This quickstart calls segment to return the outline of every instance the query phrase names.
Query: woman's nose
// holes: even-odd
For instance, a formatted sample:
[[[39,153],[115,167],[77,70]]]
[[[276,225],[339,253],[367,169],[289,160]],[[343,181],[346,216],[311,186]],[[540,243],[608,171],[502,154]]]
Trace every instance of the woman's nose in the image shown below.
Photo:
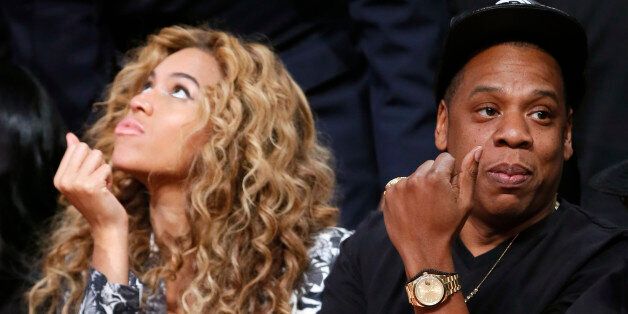
[[[153,101],[150,96],[154,91],[143,91],[143,92],[133,97],[130,102],[130,107],[133,112],[137,112],[141,111],[148,115],[152,115],[153,111],[153,107],[152,103]]]

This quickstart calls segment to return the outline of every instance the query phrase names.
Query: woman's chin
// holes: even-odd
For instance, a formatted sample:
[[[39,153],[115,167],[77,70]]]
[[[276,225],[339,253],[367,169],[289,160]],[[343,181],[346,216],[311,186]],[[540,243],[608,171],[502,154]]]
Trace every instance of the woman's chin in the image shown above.
[[[131,160],[119,158],[115,158],[115,154],[112,158],[112,165],[113,169],[125,172],[137,178],[141,177],[145,177],[147,172],[144,168],[141,163],[135,162]]]

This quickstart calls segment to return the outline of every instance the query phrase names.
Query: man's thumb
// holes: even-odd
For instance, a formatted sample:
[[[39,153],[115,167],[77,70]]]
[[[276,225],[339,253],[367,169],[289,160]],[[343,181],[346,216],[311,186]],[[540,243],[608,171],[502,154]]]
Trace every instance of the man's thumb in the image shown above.
[[[461,165],[461,170],[459,174],[458,181],[459,192],[458,197],[458,205],[465,210],[470,210],[472,206],[475,183],[478,171],[479,160],[480,160],[482,153],[482,146],[477,146],[465,155]]]

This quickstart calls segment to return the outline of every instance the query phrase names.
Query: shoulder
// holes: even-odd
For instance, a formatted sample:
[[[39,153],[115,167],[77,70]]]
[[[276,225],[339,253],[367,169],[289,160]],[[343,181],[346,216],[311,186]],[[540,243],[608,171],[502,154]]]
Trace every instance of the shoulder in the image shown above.
[[[393,247],[388,237],[385,226],[382,211],[372,211],[354,231],[339,227],[329,227],[321,230],[312,237],[314,241],[310,249],[310,258],[318,255],[331,253],[334,257],[339,254],[340,249],[342,248],[343,254],[347,254],[351,255],[362,252],[369,254],[374,250],[385,250]]]
[[[341,227],[328,227],[323,229],[315,234],[314,237],[315,242],[314,246],[316,246],[316,243],[323,242],[330,242],[334,244],[339,244],[350,236],[355,232]]]
[[[335,227],[328,227],[316,233],[313,237],[313,243],[309,250],[309,267],[303,275],[303,281],[300,289],[296,291],[294,303],[294,309],[293,313],[317,313],[321,307],[321,296],[324,286],[324,281],[329,274],[332,266],[340,252],[340,247],[342,242],[351,236],[353,232],[343,228]]]
[[[357,254],[366,253],[368,256],[374,250],[381,252],[393,246],[389,239],[384,222],[382,211],[374,211],[366,217],[362,223],[358,227],[353,235],[343,245],[343,250],[352,255]]]
[[[620,226],[611,221],[598,217],[593,210],[587,210],[583,209],[579,206],[569,203],[563,200],[561,203],[561,208],[564,208],[565,212],[560,223],[571,227],[576,227],[587,231],[586,237],[591,239],[591,237],[604,239],[615,238],[622,238],[626,239],[628,236],[628,228]]]
[[[378,211],[374,211],[361,223],[352,235],[342,242],[337,263],[341,262],[346,266],[352,268],[352,271],[368,273],[378,271],[382,265],[397,265],[399,261],[398,253],[392,244],[388,236],[385,225],[382,212]]]
[[[600,217],[595,213],[595,209],[585,209],[580,206],[569,203],[564,201],[566,207],[576,215],[580,216],[582,220],[583,219],[588,221],[592,224],[599,228],[609,230],[621,230],[625,231],[628,230],[625,226],[621,226],[612,221]]]
[[[562,201],[556,219],[551,219],[548,228],[548,235],[545,241],[546,245],[535,244],[539,251],[546,259],[544,269],[552,273],[556,282],[561,284],[558,296],[548,305],[547,310],[552,311],[565,312],[568,307],[570,312],[582,312],[590,313],[607,312],[612,308],[625,302],[615,297],[625,284],[628,272],[628,260],[626,256],[628,249],[628,232],[626,228],[619,226],[613,222],[597,217],[592,210],[584,210],[578,206]],[[609,290],[615,293],[608,294]],[[539,267],[540,262],[534,266]]]
[[[313,244],[309,250],[309,255],[311,260],[321,262],[332,263],[336,256],[339,254],[341,243],[352,235],[354,232],[340,227],[328,227],[315,234],[313,238]]]
[[[583,271],[590,272],[594,269],[605,271],[617,267],[625,267],[626,257],[628,250],[628,229],[612,222],[598,217],[590,210],[584,210],[578,206],[563,201],[555,217],[550,217],[546,229],[547,234],[544,241],[547,247],[544,253],[555,252],[552,256],[553,261],[560,261],[577,265],[581,268],[576,273]],[[560,266],[564,269],[565,263]]]

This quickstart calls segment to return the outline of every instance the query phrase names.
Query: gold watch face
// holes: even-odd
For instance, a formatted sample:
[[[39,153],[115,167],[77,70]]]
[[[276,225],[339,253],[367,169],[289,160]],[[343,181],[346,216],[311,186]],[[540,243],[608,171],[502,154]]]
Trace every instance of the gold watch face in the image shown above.
[[[442,282],[435,276],[430,274],[426,274],[418,278],[417,282],[414,288],[415,297],[422,305],[427,306],[432,306],[440,303],[444,296],[445,292],[445,288]]]

